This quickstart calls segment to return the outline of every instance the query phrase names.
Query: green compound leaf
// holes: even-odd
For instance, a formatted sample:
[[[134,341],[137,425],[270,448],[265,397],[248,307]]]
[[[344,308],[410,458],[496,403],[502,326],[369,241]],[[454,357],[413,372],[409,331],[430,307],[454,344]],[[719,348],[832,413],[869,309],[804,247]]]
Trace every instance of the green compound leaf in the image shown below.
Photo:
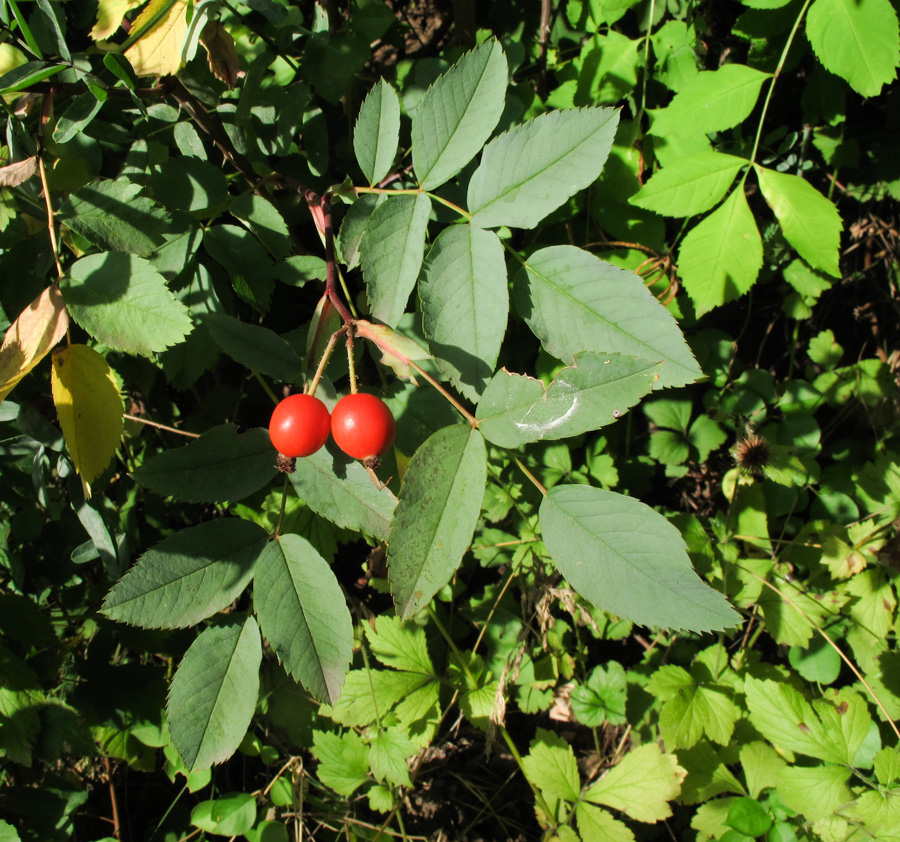
[[[361,170],[371,185],[378,183],[386,176],[392,167],[399,143],[400,121],[400,104],[396,93],[391,85],[382,79],[371,90],[362,104],[354,131],[353,140],[354,151]]]
[[[641,745],[627,754],[622,761],[584,793],[585,800],[620,810],[635,820],[653,823],[669,817],[672,813],[668,802],[680,795],[682,782],[686,776],[686,770],[679,766],[676,755],[663,753],[655,743]]]
[[[478,518],[485,489],[487,470],[486,446],[481,434],[465,425],[454,425],[440,430],[427,439],[412,457],[405,475],[388,543],[388,560],[391,589],[398,614],[404,621],[421,610],[450,579],[458,567],[470,543]]]
[[[529,442],[567,438],[613,423],[652,389],[659,377],[661,364],[618,354],[601,354],[589,352],[575,356],[576,365],[560,370],[548,388],[542,381],[502,370],[492,378],[478,408],[479,429],[488,441],[502,447],[517,448]]]
[[[140,559],[110,591],[103,602],[102,613],[114,620],[147,628],[183,628],[193,625],[225,608],[241,593],[252,578],[255,563],[266,545],[267,535],[259,525],[236,518],[221,518],[179,531],[152,547]]]
[[[816,0],[809,10],[806,23],[806,33],[818,58],[826,69],[843,78],[861,95],[867,97],[879,95],[884,85],[894,81],[900,52],[900,30],[896,13],[889,0]]]
[[[211,429],[190,444],[165,451],[150,458],[132,472],[132,477],[140,484],[162,495],[186,502],[203,502],[214,503],[239,501],[268,484],[277,473],[272,445],[267,430],[256,428],[239,435],[234,425],[226,424]]]
[[[222,351],[246,367],[262,374],[292,383],[300,382],[303,378],[303,363],[300,357],[286,341],[272,330],[261,326],[242,322],[235,318],[221,313],[206,313],[201,318],[203,324]]]
[[[543,792],[555,798],[578,801],[580,791],[580,779],[575,756],[571,746],[561,737],[542,728],[538,728],[535,739],[531,741],[529,754],[523,758],[522,767],[528,781]]]
[[[113,349],[139,355],[150,356],[182,341],[193,329],[188,311],[169,290],[164,279],[149,262],[137,256],[121,252],[107,252],[88,256],[74,262],[61,282],[64,299],[74,319],[94,337]]]
[[[259,629],[254,618],[250,616],[245,618],[233,617],[225,625],[209,627],[202,632],[187,651],[172,680],[167,703],[168,728],[174,745],[188,770],[203,769],[224,761],[234,753],[246,733],[255,710],[259,691],[259,669],[262,657]]]
[[[374,209],[363,232],[359,248],[372,316],[394,328],[403,314],[420,270],[423,257],[426,231],[431,205],[429,197],[423,193],[414,196],[406,195],[392,196]]]
[[[494,233],[467,225],[456,225],[445,229],[436,239],[424,264],[419,289],[424,331],[439,368],[466,398],[476,404],[494,369],[507,325],[509,305],[506,268],[502,244]]]
[[[586,251],[570,246],[555,246],[535,251],[514,278],[513,294],[516,308],[550,355],[567,362],[583,351],[625,354],[653,362],[663,361],[657,388],[686,385],[703,375],[673,316],[652,294],[636,274],[603,261]]]
[[[579,594],[603,610],[643,625],[704,631],[734,627],[741,619],[721,594],[705,584],[693,570],[682,537],[676,528],[654,510],[632,498],[588,486],[559,485],[549,490],[540,506],[539,519],[544,541],[559,571]]]
[[[590,185],[599,177],[611,149],[619,120],[618,108],[595,107],[545,113],[495,138],[485,148],[480,165],[471,178],[468,189],[468,208],[473,214],[471,224],[486,228],[504,225],[531,229],[574,194]]]
[[[433,189],[454,176],[477,154],[492,133],[503,111],[508,78],[506,58],[498,41],[490,39],[465,55],[431,85],[413,115],[411,133],[413,167],[423,189]]]
[[[307,540],[298,535],[288,534],[270,542],[260,556],[254,581],[254,609],[262,631],[287,671],[317,699],[332,705],[339,698],[352,655],[353,637],[351,617],[337,579],[326,561]]]
[[[740,297],[752,287],[762,266],[762,242],[742,187],[737,187],[722,205],[688,233],[680,247],[678,267],[686,291],[694,303],[698,316],[722,304]]]
[[[82,187],[63,201],[55,217],[68,228],[84,237],[102,249],[127,252],[146,257],[164,244],[164,234],[170,229],[170,223],[162,210],[150,198],[138,196],[143,187],[125,179],[92,182]]]
[[[657,137],[678,138],[720,131],[737,126],[747,118],[756,104],[762,83],[772,75],[741,64],[728,64],[715,71],[702,71],[686,83],[667,108],[655,112],[649,132]]]
[[[383,540],[388,536],[397,499],[387,488],[377,489],[362,464],[349,459],[330,444],[311,456],[297,460],[294,473],[289,476],[299,497],[315,512],[338,526]]]
[[[727,192],[739,170],[749,163],[746,159],[710,151],[702,151],[677,160],[655,173],[643,187],[628,200],[631,204],[666,216],[687,217],[706,212],[716,205]]]
[[[836,206],[800,176],[781,173],[755,165],[762,193],[778,219],[786,238],[808,264],[834,277],[839,277],[838,256],[842,223]]]

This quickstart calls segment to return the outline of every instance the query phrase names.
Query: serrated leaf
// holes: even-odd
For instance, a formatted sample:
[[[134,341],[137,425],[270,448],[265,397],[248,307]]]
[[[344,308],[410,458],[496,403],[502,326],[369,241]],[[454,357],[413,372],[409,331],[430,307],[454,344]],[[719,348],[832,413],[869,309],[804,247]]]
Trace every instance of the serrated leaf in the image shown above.
[[[721,131],[738,125],[749,116],[756,104],[762,83],[772,75],[741,64],[727,64],[715,71],[702,71],[686,82],[667,108],[655,112],[649,132],[655,136],[678,138]]]
[[[58,220],[102,249],[127,252],[146,258],[166,241],[164,235],[170,228],[171,224],[160,207],[150,199],[138,195],[144,187],[125,179],[92,182],[80,188],[64,201],[57,212]]]
[[[348,268],[353,269],[359,264],[360,256],[359,249],[366,230],[371,223],[372,214],[376,207],[388,200],[388,195],[382,194],[363,194],[351,205],[342,221],[336,244],[337,251]]]
[[[702,151],[677,160],[656,172],[639,191],[628,200],[631,204],[663,215],[675,217],[687,217],[706,212],[716,205],[727,192],[739,170],[749,163],[746,159],[711,151]]]
[[[182,49],[188,29],[188,0],[152,0],[133,22],[129,39],[131,45],[123,52],[138,76],[162,76],[175,74],[183,65]]]
[[[671,754],[664,754],[655,743],[643,745],[626,754],[622,761],[588,789],[583,795],[586,800],[620,810],[630,817],[639,821],[655,823],[672,815],[668,801],[678,797],[681,791],[681,785],[687,773],[678,763],[677,758]]]
[[[440,369],[466,398],[476,404],[494,369],[507,325],[509,302],[505,258],[502,244],[494,233],[467,225],[455,225],[447,228],[437,237],[425,261],[418,287],[424,330]]]
[[[689,772],[682,786],[681,801],[687,804],[695,804],[708,800],[724,793],[733,793],[744,794],[744,789],[739,780],[733,775],[720,755],[708,741],[702,741],[693,748],[685,750],[681,749],[677,752],[678,762]]]
[[[111,348],[130,353],[150,356],[182,341],[193,327],[188,311],[169,290],[164,279],[150,262],[134,255],[120,252],[107,252],[87,256],[72,264],[61,282],[64,299],[74,319],[92,335]]]
[[[254,618],[249,616],[244,619],[233,617],[225,625],[209,627],[201,633],[187,651],[172,680],[167,701],[167,722],[173,744],[188,770],[203,769],[224,761],[234,753],[246,733],[255,710],[259,691],[259,669],[262,657],[259,629]]]
[[[517,309],[549,354],[565,362],[573,360],[576,354],[587,351],[625,354],[653,362],[663,361],[657,388],[686,385],[703,374],[672,315],[655,298],[636,274],[603,261],[586,251],[570,246],[554,246],[534,252],[514,278],[513,296]]]
[[[338,794],[348,797],[357,789],[368,782],[369,760],[369,749],[356,732],[348,731],[338,734],[313,731],[313,753],[320,763],[316,773],[320,781],[335,790]]]
[[[251,370],[292,383],[300,382],[303,378],[303,362],[288,342],[273,331],[258,325],[242,322],[233,317],[218,313],[203,314],[202,323],[223,352]]]
[[[396,92],[388,82],[382,79],[372,88],[361,106],[353,135],[354,152],[361,169],[371,185],[378,183],[388,174],[395,158],[399,142],[400,120],[400,104]]]
[[[588,486],[558,485],[548,491],[541,504],[539,518],[543,540],[558,569],[576,591],[598,607],[613,614],[645,625],[701,631],[734,627],[741,619],[721,594],[706,585],[692,569],[682,537],[676,528],[654,510],[632,498]]]
[[[472,224],[485,228],[505,225],[522,228],[532,228],[569,198],[592,183],[599,177],[611,149],[619,120],[618,109],[597,106],[545,113],[497,137],[485,147],[480,164],[469,182],[467,202]]]
[[[288,534],[271,541],[260,556],[254,582],[254,608],[262,631],[287,671],[320,701],[332,704],[339,698],[353,651],[352,621],[341,588],[330,566],[307,540],[298,535]]]
[[[388,562],[391,590],[399,616],[405,620],[421,610],[452,577],[470,543],[479,514],[486,484],[487,461],[485,444],[481,434],[464,425],[454,425],[435,432],[413,455],[404,477],[388,543]]]
[[[184,628],[198,623],[230,605],[242,592],[253,576],[254,564],[266,545],[267,535],[262,528],[250,522],[236,518],[219,518],[175,533],[149,549],[110,591],[104,600],[102,612],[113,620],[147,628]]]
[[[580,787],[580,779],[575,756],[571,746],[561,737],[542,728],[538,728],[536,738],[531,741],[529,753],[522,760],[522,768],[529,782],[552,797],[572,801],[579,801]]]
[[[784,805],[801,813],[809,820],[815,821],[827,818],[853,798],[846,784],[852,773],[851,769],[829,764],[810,767],[792,766],[785,768],[780,772],[777,788],[777,792]]]
[[[229,213],[247,223],[252,231],[275,258],[287,258],[292,249],[288,227],[281,214],[271,202],[259,195],[247,193],[233,199],[229,205]]]
[[[377,779],[386,781],[396,786],[412,786],[409,772],[408,759],[416,755],[416,747],[412,740],[402,731],[398,729],[387,729],[378,734],[370,743],[369,761],[372,773]]]
[[[140,484],[162,495],[186,502],[237,502],[268,484],[277,474],[272,446],[267,430],[256,428],[239,435],[234,425],[226,424],[211,429],[189,444],[179,448],[167,450],[150,458],[132,472],[132,477]]]
[[[386,326],[373,324],[363,320],[356,320],[356,334],[373,342],[382,354],[380,362],[393,370],[397,377],[416,383],[411,363],[432,359],[431,355],[413,339],[403,335]]]
[[[236,292],[247,301],[259,312],[265,312],[268,308],[274,288],[274,268],[271,258],[258,239],[244,228],[226,224],[212,225],[204,231],[203,245],[213,258],[228,272]]]
[[[65,335],[70,322],[63,298],[58,286],[54,284],[44,289],[16,319],[6,332],[0,350],[0,404],[12,390],[50,351]]]
[[[491,380],[478,407],[479,428],[488,441],[502,447],[517,448],[528,442],[569,438],[614,422],[651,390],[659,377],[662,364],[619,354],[600,354],[587,352],[576,356],[574,366],[561,369],[548,387],[536,379],[503,371],[497,373]]]
[[[810,8],[806,19],[806,33],[817,56],[827,70],[845,79],[851,87],[864,97],[877,96],[884,86],[895,80],[900,48],[900,32],[896,13],[889,0],[816,0]]]
[[[788,241],[813,268],[821,270],[834,277],[839,277],[838,256],[842,223],[836,206],[801,177],[780,172],[754,165],[763,195],[775,214]]]
[[[365,626],[366,638],[373,653],[383,665],[396,669],[425,674],[430,676],[434,676],[434,668],[428,651],[425,633],[421,627],[404,625],[400,618],[382,614],[376,619],[374,629],[369,625]]]
[[[576,819],[580,835],[583,842],[634,842],[635,837],[632,832],[625,824],[614,818],[611,814],[599,807],[583,802],[579,802],[576,807]]]
[[[377,489],[363,466],[355,460],[350,460],[330,444],[311,456],[297,460],[294,473],[289,476],[298,495],[313,511],[340,527],[346,528],[384,540],[388,534],[397,499],[387,488]]]
[[[71,345],[54,352],[52,359],[51,387],[60,423],[72,461],[86,483],[90,483],[105,470],[119,445],[123,427],[123,406],[116,377],[103,357],[96,351],[86,345]]]
[[[900,751],[894,747],[886,747],[877,752],[874,759],[874,770],[878,781],[882,784],[887,785],[896,781],[900,776]]]
[[[718,209],[707,217],[687,234],[679,250],[678,270],[688,294],[694,303],[698,316],[722,304],[740,297],[752,287],[762,266],[762,242],[742,187],[738,186]]]
[[[422,693],[434,701],[427,701],[424,707],[425,711],[437,702],[438,685],[432,677],[418,673],[402,671],[371,669],[350,671],[345,681],[340,698],[330,712],[331,719],[349,727],[362,728],[376,721],[397,704],[404,705],[410,702],[417,702],[416,696]],[[401,715],[402,720],[410,724],[420,717],[414,713]]]
[[[479,151],[490,136],[503,111],[507,84],[507,62],[499,42],[491,38],[462,57],[430,86],[413,115],[411,133],[413,166],[422,189],[434,189],[457,174]]]
[[[396,326],[404,312],[422,263],[427,225],[432,203],[427,195],[421,193],[414,196],[405,195],[393,196],[375,208],[362,235],[360,246],[360,257],[372,314],[376,318],[392,327]]]
[[[613,725],[624,725],[627,721],[625,710],[627,691],[627,684],[624,668],[618,661],[610,661],[605,669],[601,666],[595,667],[585,684],[580,684],[573,689],[570,698],[571,709],[578,721],[590,727],[596,727],[608,722]]]

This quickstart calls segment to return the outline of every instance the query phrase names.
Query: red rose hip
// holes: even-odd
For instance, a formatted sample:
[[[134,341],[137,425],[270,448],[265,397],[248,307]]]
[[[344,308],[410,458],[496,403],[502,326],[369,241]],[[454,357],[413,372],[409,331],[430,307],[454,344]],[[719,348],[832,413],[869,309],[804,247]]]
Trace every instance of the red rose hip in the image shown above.
[[[370,394],[356,393],[347,395],[340,400],[334,408],[331,418],[331,433],[335,442],[342,451],[353,458],[363,460],[374,459],[386,452],[393,443],[395,432],[395,421],[387,405],[379,398]]]
[[[271,441],[280,454],[292,458],[312,455],[324,445],[330,432],[330,418],[327,408],[319,399],[307,394],[293,394],[281,401],[273,412],[269,427]]]

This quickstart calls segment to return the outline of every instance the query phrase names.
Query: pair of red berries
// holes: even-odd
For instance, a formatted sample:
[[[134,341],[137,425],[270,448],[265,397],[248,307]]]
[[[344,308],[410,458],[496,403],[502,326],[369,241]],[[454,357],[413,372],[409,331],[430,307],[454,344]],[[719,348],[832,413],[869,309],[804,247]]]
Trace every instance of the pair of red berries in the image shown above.
[[[304,394],[294,394],[281,401],[274,410],[269,427],[271,441],[279,453],[287,457],[304,457],[312,455],[324,445],[330,433],[338,447],[351,458],[365,460],[375,458],[383,454],[393,443],[395,431],[395,421],[387,405],[375,395],[354,392],[339,400],[330,416],[325,405],[315,396]]]

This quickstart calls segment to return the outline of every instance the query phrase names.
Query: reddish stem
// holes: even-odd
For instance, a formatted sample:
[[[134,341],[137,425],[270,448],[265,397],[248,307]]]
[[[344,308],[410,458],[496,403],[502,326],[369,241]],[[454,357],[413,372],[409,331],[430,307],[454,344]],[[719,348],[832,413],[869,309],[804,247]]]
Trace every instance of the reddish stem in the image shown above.
[[[354,321],[353,317],[341,299],[336,286],[337,276],[331,208],[329,196],[327,194],[318,198],[318,203],[322,214],[323,230],[325,241],[326,263],[326,286],[325,293],[343,319],[344,323],[350,326]]]

